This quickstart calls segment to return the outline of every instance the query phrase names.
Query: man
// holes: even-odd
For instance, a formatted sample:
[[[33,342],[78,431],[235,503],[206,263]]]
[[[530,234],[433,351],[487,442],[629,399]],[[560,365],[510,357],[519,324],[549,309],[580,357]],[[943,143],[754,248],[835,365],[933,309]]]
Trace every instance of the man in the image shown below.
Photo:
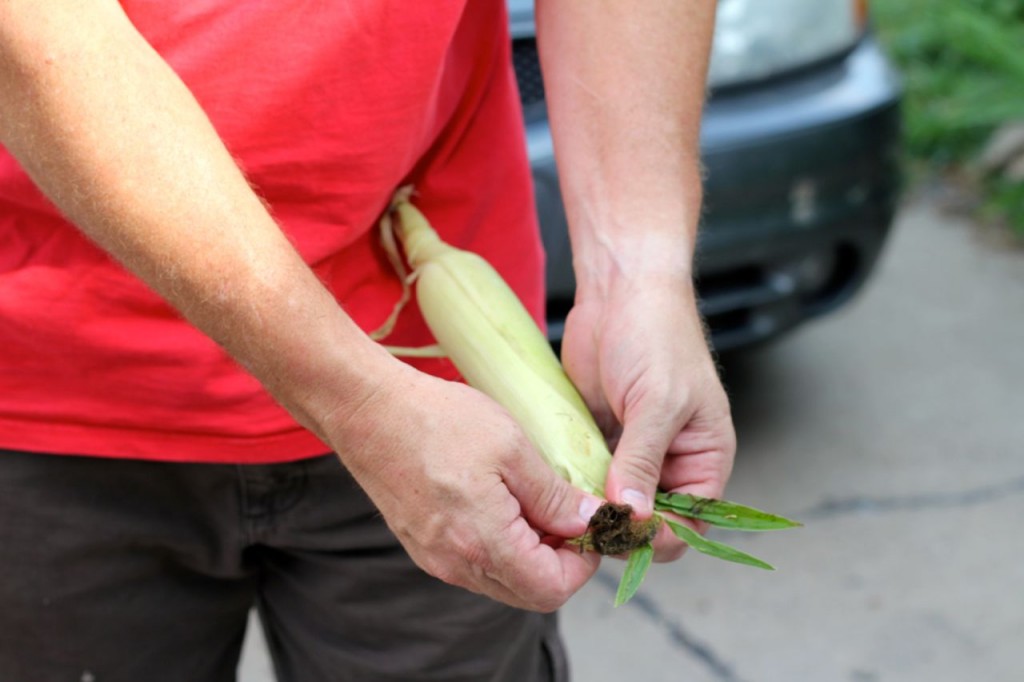
[[[249,607],[258,603],[280,680],[484,680],[565,679],[550,616],[597,570],[598,557],[541,541],[541,535],[576,537],[599,502],[555,477],[502,408],[454,379],[448,364],[409,366],[391,357],[364,335],[384,320],[400,290],[375,240],[374,227],[397,185],[415,183],[418,204],[448,241],[489,258],[539,318],[541,267],[502,2],[326,3],[1,0],[0,10],[0,259],[0,538],[5,576],[0,585],[0,678],[15,680],[232,680]],[[538,3],[539,38],[575,256],[578,292],[562,348],[568,371],[617,446],[606,495],[649,517],[655,488],[721,495],[735,449],[728,406],[709,357],[694,300],[691,263],[700,199],[697,138],[713,4],[665,2]],[[389,340],[400,346],[430,342],[421,319],[404,319]],[[660,560],[680,557],[684,546],[662,533],[655,545]]]

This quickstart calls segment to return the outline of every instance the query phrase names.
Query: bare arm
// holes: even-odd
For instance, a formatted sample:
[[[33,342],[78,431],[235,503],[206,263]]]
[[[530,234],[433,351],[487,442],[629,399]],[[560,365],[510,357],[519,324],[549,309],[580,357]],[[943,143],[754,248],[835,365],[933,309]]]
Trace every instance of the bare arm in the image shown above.
[[[701,197],[698,136],[715,3],[708,0],[658,1],[640,4],[610,0],[584,3],[561,3],[551,0],[538,2],[539,39],[562,184],[565,193],[580,286],[585,293],[605,288],[609,273],[635,273],[635,261],[643,260],[643,271],[657,270],[667,275],[689,275]]]
[[[562,354],[568,370],[603,423],[618,441],[606,492],[611,500],[630,502],[646,517],[656,487],[720,497],[730,472],[735,443],[728,405],[707,348],[692,285],[692,260],[700,209],[699,126],[715,6],[710,0],[654,0],[636,3],[613,0],[570,2],[544,0],[538,3],[538,35],[563,193],[567,207],[578,286],[575,304],[568,321]],[[659,559],[672,558],[682,552],[680,544],[663,537],[659,542]]]
[[[596,559],[542,545],[531,525],[566,537],[581,533],[586,524],[579,514],[585,498],[546,468],[507,414],[473,389],[428,377],[396,361],[368,339],[344,313],[296,253],[245,180],[187,88],[135,30],[115,0],[0,0],[0,140],[20,161],[43,191],[89,236],[123,262],[247,367],[293,415],[335,449],[373,500],[415,560],[428,571],[448,581],[522,607],[548,609],[560,605],[596,569]]]
[[[330,361],[336,371],[332,378],[347,388],[343,395],[356,400],[390,371],[391,360],[363,339],[294,251],[248,184],[188,90],[130,24],[116,2],[91,2],[88,11],[71,2],[0,2],[0,74],[4,95],[0,100],[0,133],[3,141],[40,186],[83,231],[117,257],[268,384],[280,400],[308,426],[315,427],[338,395],[323,383],[320,365]],[[325,351],[339,354],[333,361],[322,357]],[[334,395],[324,405],[320,390]],[[306,330],[302,336],[290,333],[296,326]]]

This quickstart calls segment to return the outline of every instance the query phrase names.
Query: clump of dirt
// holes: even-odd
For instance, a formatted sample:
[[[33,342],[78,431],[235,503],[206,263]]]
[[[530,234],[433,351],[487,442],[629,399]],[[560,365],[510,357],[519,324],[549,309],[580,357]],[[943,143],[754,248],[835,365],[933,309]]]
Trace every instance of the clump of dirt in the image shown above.
[[[584,550],[592,550],[604,555],[620,555],[628,553],[651,542],[656,534],[660,521],[656,516],[643,521],[633,519],[631,505],[605,502],[589,520],[587,534],[575,541]]]

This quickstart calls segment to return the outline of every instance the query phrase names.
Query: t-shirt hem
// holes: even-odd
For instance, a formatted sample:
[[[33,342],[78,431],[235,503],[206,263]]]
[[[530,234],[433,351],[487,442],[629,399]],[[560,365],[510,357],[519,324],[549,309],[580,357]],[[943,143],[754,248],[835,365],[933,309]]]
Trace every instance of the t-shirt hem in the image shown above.
[[[297,426],[294,430],[274,434],[248,437],[205,436],[200,434],[146,431],[118,428],[97,428],[91,425],[22,423],[0,420],[0,449],[46,454],[188,463],[243,464],[265,464],[289,462],[324,455],[332,450],[309,431]]]

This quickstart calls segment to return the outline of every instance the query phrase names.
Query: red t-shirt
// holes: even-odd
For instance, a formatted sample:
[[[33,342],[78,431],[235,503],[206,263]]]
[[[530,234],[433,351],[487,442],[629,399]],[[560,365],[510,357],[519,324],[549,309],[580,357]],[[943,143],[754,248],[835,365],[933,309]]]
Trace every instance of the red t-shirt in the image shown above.
[[[300,2],[209,0],[126,0],[121,3],[134,24],[190,88],[284,230],[350,316],[365,330],[376,329],[389,314],[401,288],[377,241],[377,220],[398,185],[415,183],[419,204],[447,241],[480,253],[500,270],[539,320],[542,308],[542,261],[502,0]],[[328,448],[296,423],[215,344],[180,318],[165,302],[85,239],[35,188],[16,162],[0,147],[0,449],[183,461],[256,462],[285,461],[323,453]],[[404,313],[389,343],[420,346],[433,341],[414,307]],[[421,368],[454,379],[449,363],[428,360]]]

